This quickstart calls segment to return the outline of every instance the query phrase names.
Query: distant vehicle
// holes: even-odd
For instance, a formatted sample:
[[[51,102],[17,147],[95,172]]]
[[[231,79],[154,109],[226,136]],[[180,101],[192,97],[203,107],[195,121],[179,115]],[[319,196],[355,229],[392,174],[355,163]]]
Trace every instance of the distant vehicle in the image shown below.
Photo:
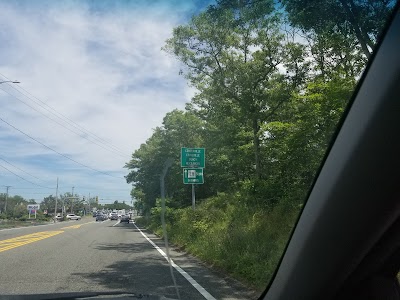
[[[103,221],[108,219],[107,216],[107,215],[100,213],[102,214],[97,214],[96,217],[96,221]]]
[[[97,212],[95,212],[97,211],[93,212],[93,217],[96,217],[97,216]]]
[[[113,212],[113,213],[110,214],[110,219],[113,220],[118,220],[118,214]]]
[[[81,219],[81,216],[80,216],[73,214],[69,214],[65,217],[69,220],[77,220],[77,221]]]
[[[64,220],[62,219],[64,218],[60,215],[57,215],[57,217],[56,215],[54,219],[58,221]]]
[[[121,209],[123,210],[117,210],[118,216],[120,218],[124,215],[126,215],[125,210],[126,209]]]
[[[122,215],[120,220],[121,224],[123,222],[125,222],[129,224],[130,222],[130,220],[129,215]]]

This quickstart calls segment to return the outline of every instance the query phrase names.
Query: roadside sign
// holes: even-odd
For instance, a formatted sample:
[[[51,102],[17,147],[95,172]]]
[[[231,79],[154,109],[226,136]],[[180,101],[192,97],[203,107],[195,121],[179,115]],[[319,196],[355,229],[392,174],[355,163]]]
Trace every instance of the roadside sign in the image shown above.
[[[37,211],[40,209],[40,205],[38,204],[28,204],[27,207],[29,215],[28,219],[29,218],[30,220],[31,214],[35,214],[35,218],[36,220]]]
[[[40,209],[40,204],[29,204],[28,206],[27,204],[27,209],[31,211],[35,211]]]
[[[194,168],[205,168],[205,148],[181,148],[181,167]]]
[[[203,168],[184,168],[183,171],[183,183],[186,184],[204,184]]]

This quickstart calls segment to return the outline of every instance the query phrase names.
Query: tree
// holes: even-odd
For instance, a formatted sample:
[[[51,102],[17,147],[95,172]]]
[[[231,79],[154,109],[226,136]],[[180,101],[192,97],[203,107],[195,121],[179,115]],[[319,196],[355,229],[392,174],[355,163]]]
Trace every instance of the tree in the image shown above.
[[[13,207],[13,217],[16,218],[20,218],[26,215],[28,211],[27,212],[27,207],[25,203],[22,202]]]
[[[53,195],[48,195],[50,196],[45,197],[41,203],[40,202],[40,206],[41,210],[46,210],[50,213],[54,213],[55,209],[56,199]],[[58,202],[58,208],[57,212],[61,212],[62,208],[61,202]]]
[[[133,183],[132,196],[143,203],[143,209],[148,212],[155,204],[156,199],[160,197],[160,173],[167,159],[173,159],[173,164],[169,171],[166,180],[167,195],[174,196],[175,202],[177,206],[184,205],[185,194],[189,194],[189,189],[182,184],[182,170],[180,166],[180,155],[181,147],[200,147],[202,144],[202,133],[204,126],[203,121],[190,112],[184,112],[179,110],[175,110],[165,115],[163,122],[163,126],[155,129],[152,136],[133,153],[132,158],[125,166],[131,171],[126,177],[128,183]]]
[[[395,2],[388,0],[311,0],[307,1],[291,0],[282,0],[290,20],[294,26],[298,26],[308,32],[312,31],[319,35],[329,35],[328,41],[334,42],[337,37],[341,36],[343,40],[356,41],[357,46],[366,58],[370,57],[378,36],[380,33],[390,13]]]
[[[264,0],[255,2],[245,1],[219,1],[217,5],[211,7],[205,12],[193,17],[188,25],[179,26],[174,29],[172,38],[167,41],[164,49],[178,58],[187,68],[186,76],[192,85],[199,90],[199,95],[194,100],[194,104],[207,111],[203,113],[214,113],[233,118],[238,126],[251,133],[256,178],[261,178],[262,174],[260,138],[262,134],[261,127],[263,123],[272,121],[277,111],[290,95],[285,76],[279,72],[279,66],[285,65],[288,54],[288,49],[283,35],[280,31],[280,16],[274,12],[274,5],[273,1]]]

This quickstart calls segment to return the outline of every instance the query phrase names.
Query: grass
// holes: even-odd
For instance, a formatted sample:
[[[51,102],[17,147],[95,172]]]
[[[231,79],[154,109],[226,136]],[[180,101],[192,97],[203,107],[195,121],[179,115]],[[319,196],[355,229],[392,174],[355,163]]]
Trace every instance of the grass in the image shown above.
[[[168,208],[166,212],[167,231],[171,242],[203,260],[205,262],[229,274],[254,289],[262,292],[265,288],[267,283],[271,278],[283,252],[300,208],[283,203],[270,208],[255,208],[240,201],[240,197],[223,194],[209,199],[201,203],[194,212],[190,207],[182,209],[174,209]],[[136,222],[142,226],[146,226],[157,234],[162,235],[160,216],[161,208],[154,208],[150,219],[138,218]]]
[[[26,227],[39,225],[46,224],[49,222],[47,221],[43,221],[32,219],[30,220],[23,221],[17,220],[1,220],[0,223],[0,229],[4,229],[22,227]]]

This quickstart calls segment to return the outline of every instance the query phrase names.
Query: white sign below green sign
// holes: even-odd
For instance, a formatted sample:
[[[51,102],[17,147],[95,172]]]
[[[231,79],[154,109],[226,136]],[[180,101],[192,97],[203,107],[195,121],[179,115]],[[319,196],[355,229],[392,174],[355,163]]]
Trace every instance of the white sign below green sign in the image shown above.
[[[192,208],[195,209],[195,184],[204,184],[204,179],[203,168],[205,168],[205,148],[189,148],[181,147],[181,167],[183,167],[183,184],[192,184]]]
[[[204,184],[203,168],[184,168],[183,171],[183,183],[186,184]]]

